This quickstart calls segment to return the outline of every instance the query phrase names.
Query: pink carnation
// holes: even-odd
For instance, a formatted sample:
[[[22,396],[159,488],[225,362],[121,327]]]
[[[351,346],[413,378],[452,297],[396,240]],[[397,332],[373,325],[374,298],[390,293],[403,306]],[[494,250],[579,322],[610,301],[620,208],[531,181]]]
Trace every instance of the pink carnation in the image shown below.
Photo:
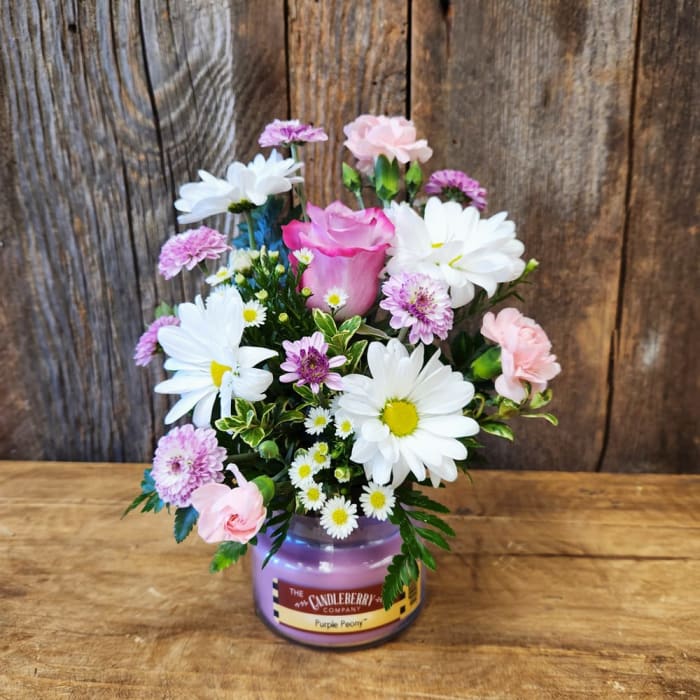
[[[471,204],[482,212],[487,206],[487,190],[481,186],[479,182],[471,178],[464,171],[445,169],[433,173],[429,178],[425,186],[425,193],[430,194],[440,195],[464,204]]]
[[[484,316],[481,334],[501,346],[501,358],[502,374],[496,379],[495,388],[500,395],[519,403],[527,397],[527,392],[523,382],[528,382],[533,393],[543,391],[547,386],[547,382],[560,373],[561,367],[556,361],[556,356],[550,353],[551,343],[545,332],[534,320],[524,316],[516,308],[507,308],[500,311],[497,316],[490,312]]]
[[[268,124],[265,128],[259,139],[259,145],[263,147],[277,147],[314,142],[327,141],[328,137],[324,130],[307,124],[301,124],[299,120],[293,120],[283,121],[276,118],[272,123]]]
[[[174,277],[184,268],[191,270],[199,263],[206,259],[218,259],[220,255],[229,249],[225,236],[215,230],[205,226],[201,226],[197,229],[191,229],[170,238],[162,247],[159,259],[158,270],[167,280]]]
[[[413,161],[425,162],[431,157],[433,152],[425,139],[417,140],[415,125],[403,117],[394,117],[367,115],[362,115],[343,128],[347,139],[344,144],[358,160],[357,166],[362,172],[369,173],[373,172],[375,159],[382,154],[391,161],[395,158],[403,164]]]
[[[188,424],[173,429],[159,440],[154,457],[151,474],[155,483],[157,493],[164,502],[179,507],[185,507],[191,505],[191,497],[196,489],[205,484],[223,481],[223,464],[226,457],[226,450],[218,445],[215,431],[210,428],[196,428],[192,425]]]
[[[232,489],[222,484],[212,483],[203,485],[192,494],[192,503],[199,514],[198,523],[198,533],[203,540],[209,543],[216,543],[224,541],[232,541],[246,544],[260,529],[266,517],[266,511],[262,494],[255,484],[244,479],[234,464],[231,468],[237,478],[238,486]]]
[[[134,361],[137,366],[147,366],[157,353],[158,347],[157,333],[160,328],[166,326],[177,326],[181,323],[178,318],[174,316],[167,315],[160,317],[151,323],[147,330],[141,336],[135,348],[133,357]]]

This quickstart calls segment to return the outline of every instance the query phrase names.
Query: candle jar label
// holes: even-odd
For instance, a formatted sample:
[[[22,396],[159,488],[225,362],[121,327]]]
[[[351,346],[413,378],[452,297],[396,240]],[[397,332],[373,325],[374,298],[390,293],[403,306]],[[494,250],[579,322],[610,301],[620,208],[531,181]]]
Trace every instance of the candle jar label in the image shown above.
[[[325,634],[344,634],[361,632],[379,628],[398,621],[410,615],[420,604],[421,589],[420,579],[404,589],[391,607],[385,611],[382,601],[382,584],[363,587],[327,590],[292,583],[276,577],[272,582],[273,614],[277,623],[294,629]]]

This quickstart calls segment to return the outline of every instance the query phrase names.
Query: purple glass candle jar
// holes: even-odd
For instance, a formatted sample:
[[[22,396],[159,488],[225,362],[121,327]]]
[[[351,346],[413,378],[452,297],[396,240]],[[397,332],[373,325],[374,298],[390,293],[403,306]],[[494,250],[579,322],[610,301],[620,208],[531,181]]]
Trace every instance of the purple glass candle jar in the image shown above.
[[[270,537],[258,534],[258,544],[251,548],[254,596],[258,614],[273,631],[296,642],[317,647],[345,648],[373,645],[396,635],[416,619],[424,598],[424,577],[422,568],[419,581],[403,592],[388,611],[384,609],[381,596],[382,586],[390,560],[400,551],[402,541],[397,528],[390,523],[368,518],[359,518],[359,527],[345,540],[333,539],[322,530],[318,519],[305,516],[293,516],[286,541],[263,569],[262,564],[271,545]]]

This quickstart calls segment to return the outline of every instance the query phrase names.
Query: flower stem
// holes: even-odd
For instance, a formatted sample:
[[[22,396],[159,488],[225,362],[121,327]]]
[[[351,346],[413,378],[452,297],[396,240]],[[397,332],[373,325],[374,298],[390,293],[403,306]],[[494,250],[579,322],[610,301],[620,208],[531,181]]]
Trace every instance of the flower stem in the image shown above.
[[[366,207],[360,190],[359,189],[354,192],[360,208],[364,210]]]
[[[254,233],[255,233],[255,226],[251,211],[247,209],[244,214],[248,230],[249,242],[249,247],[252,251],[256,249],[256,245]]]
[[[304,188],[304,183],[302,182],[294,185],[294,191],[298,198],[302,213],[302,217],[305,222],[309,221],[306,209],[306,198]],[[291,143],[290,148],[292,157],[296,163],[301,162],[299,158],[299,153],[297,144]]]

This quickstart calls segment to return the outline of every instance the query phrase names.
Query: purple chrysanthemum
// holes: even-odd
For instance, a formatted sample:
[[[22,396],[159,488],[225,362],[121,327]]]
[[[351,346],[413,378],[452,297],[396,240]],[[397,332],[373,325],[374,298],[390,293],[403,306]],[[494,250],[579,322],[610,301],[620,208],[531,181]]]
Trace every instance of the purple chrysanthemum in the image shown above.
[[[147,366],[156,354],[158,347],[158,343],[157,334],[159,329],[164,326],[177,326],[181,323],[178,318],[174,316],[167,315],[160,317],[153,321],[145,332],[140,337],[134,351],[133,360],[137,366]]]
[[[430,194],[437,194],[464,204],[470,204],[482,211],[487,207],[487,190],[480,186],[479,182],[469,177],[466,173],[456,170],[445,169],[433,173],[429,178],[425,186],[425,193]]]
[[[382,286],[382,291],[386,298],[381,301],[380,307],[392,313],[390,324],[393,329],[410,327],[409,342],[415,345],[419,340],[426,344],[433,343],[433,335],[444,341],[452,327],[454,318],[447,285],[443,282],[419,273],[403,273],[389,278]]]
[[[170,238],[162,247],[159,259],[158,270],[166,279],[170,279],[177,275],[183,268],[191,270],[200,262],[206,259],[216,259],[229,248],[224,235],[215,230],[205,226],[201,226],[197,229],[191,229]]]
[[[312,335],[293,342],[284,340],[283,345],[286,352],[286,360],[279,366],[288,373],[280,376],[280,382],[295,382],[299,385],[308,384],[313,392],[317,394],[322,384],[334,390],[342,390],[342,379],[340,375],[329,370],[344,365],[347,358],[341,355],[327,358],[328,345],[324,340],[323,334],[317,331]]]
[[[277,147],[314,142],[326,141],[328,137],[324,130],[307,124],[301,124],[299,120],[288,120],[286,121],[275,119],[272,123],[268,124],[265,128],[259,139],[259,145],[263,147]]]
[[[226,450],[218,445],[215,431],[210,428],[196,428],[192,425],[188,424],[173,429],[159,440],[155,454],[151,473],[158,494],[164,502],[177,507],[186,507],[190,505],[192,492],[201,485],[212,482],[219,483],[223,481],[223,463],[226,456]]]

